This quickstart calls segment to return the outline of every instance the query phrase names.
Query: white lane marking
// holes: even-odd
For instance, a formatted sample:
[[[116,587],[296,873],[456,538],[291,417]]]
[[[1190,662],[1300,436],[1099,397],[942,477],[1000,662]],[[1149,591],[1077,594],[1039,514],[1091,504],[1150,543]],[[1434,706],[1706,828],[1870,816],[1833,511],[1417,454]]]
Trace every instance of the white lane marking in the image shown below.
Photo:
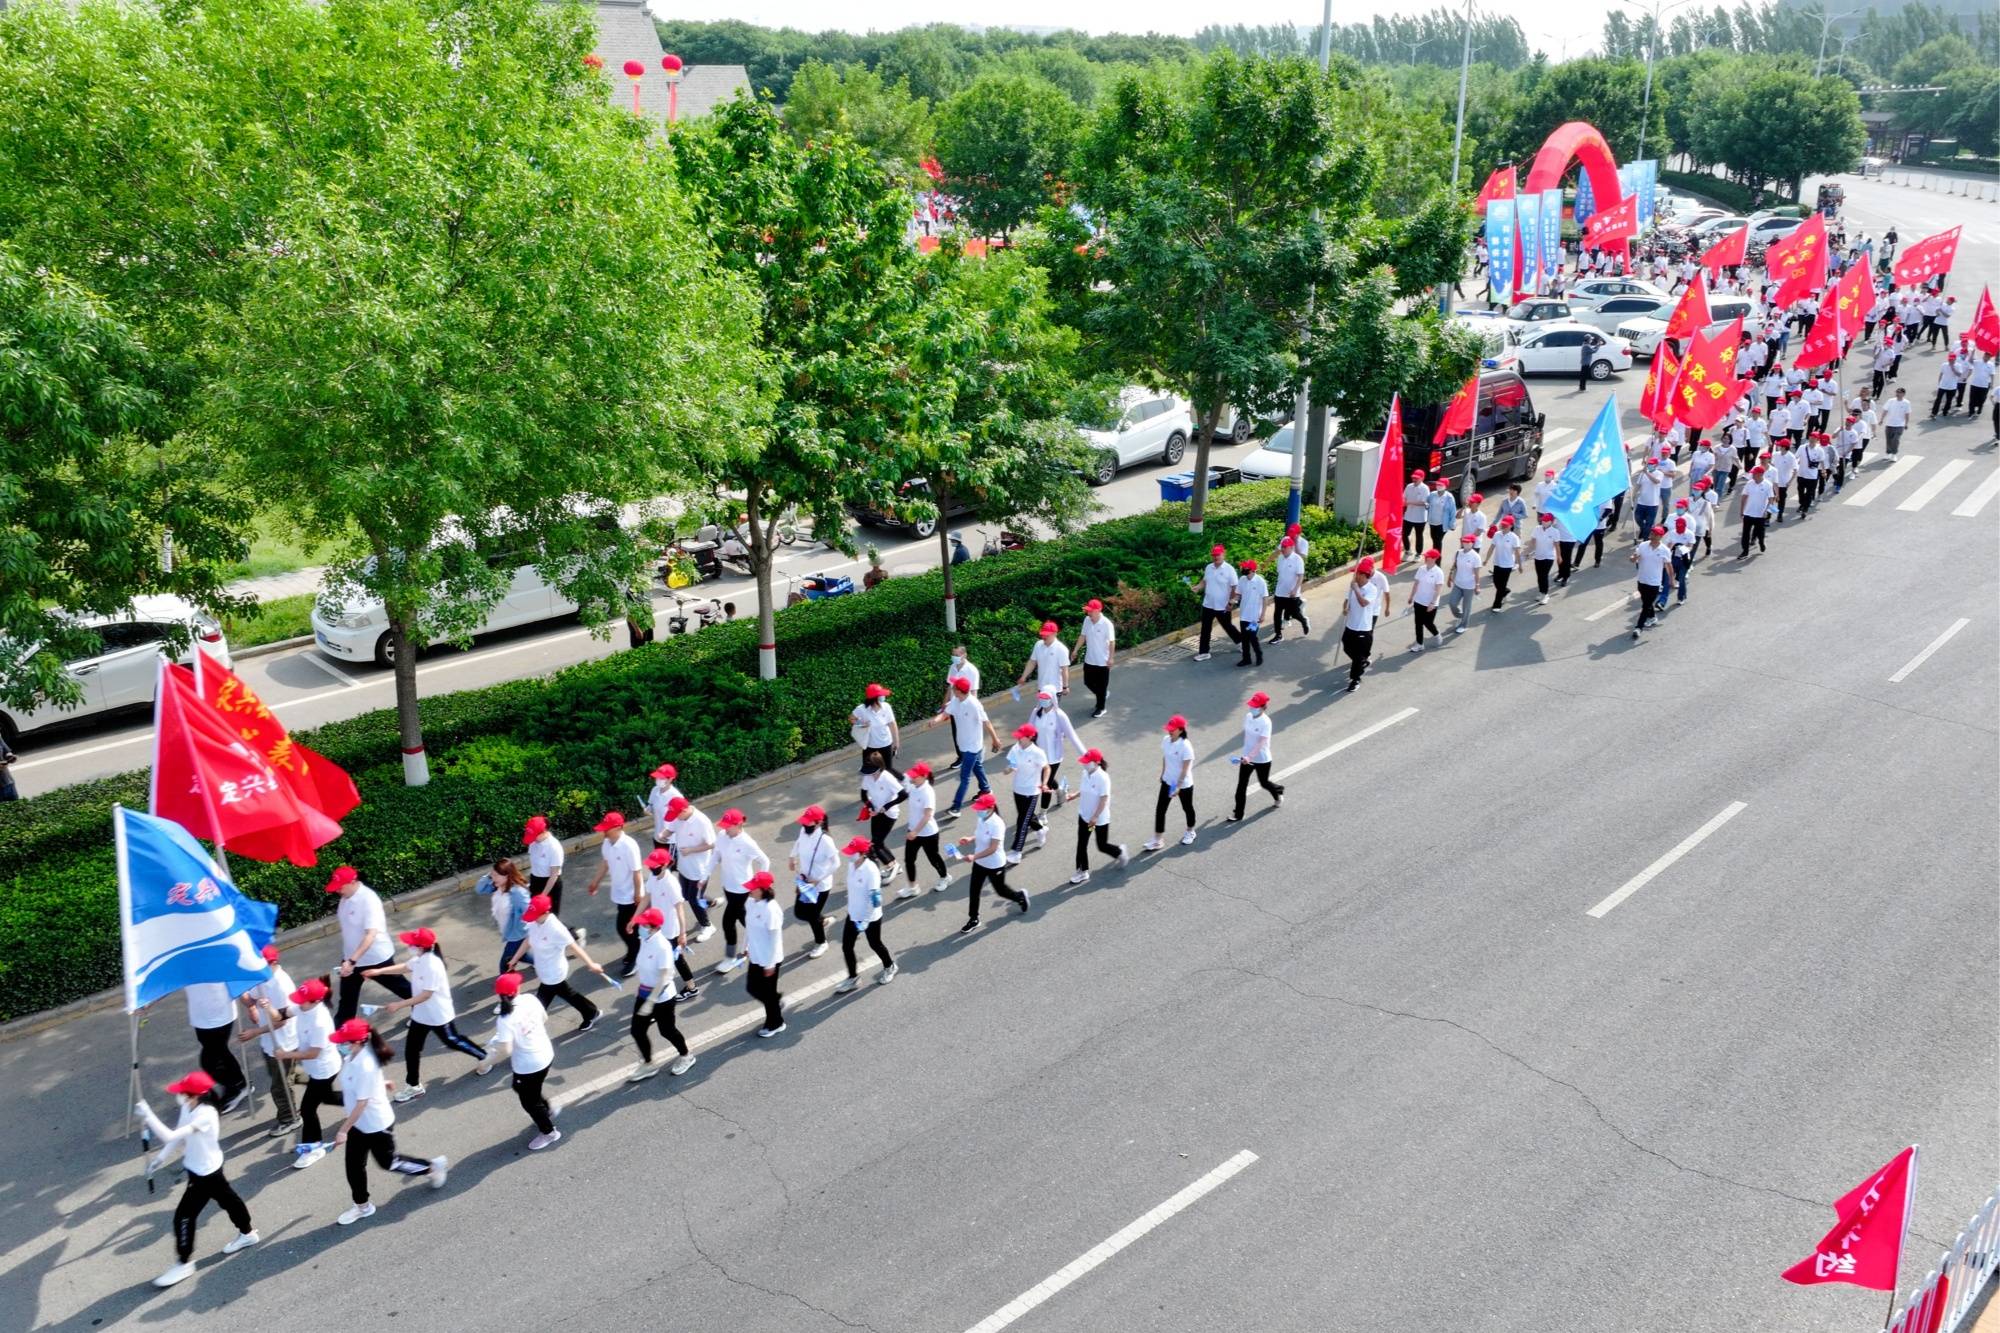
[[[1626,899],[1664,871],[1746,808],[1746,803],[1736,800],[1690,835],[1588,911],[1587,915],[1600,920]]]
[[[1995,469],[1969,497],[1952,511],[1952,516],[1963,517],[1976,517],[2000,492],[2000,469]]]
[[[1846,500],[1845,504],[1851,506],[1863,506],[1872,502],[1905,477],[1925,460],[1920,456],[1900,455],[1890,467]]]
[[[309,647],[295,655],[319,671],[347,688],[360,688],[364,682],[334,668],[323,659],[322,655]]]
[[[1970,623],[1968,618],[1960,618],[1944,631],[1910,661],[1889,678],[1889,683],[1900,683],[1911,674],[1958,633]]]
[[[1586,621],[1593,622],[1621,609],[1629,603],[1636,594],[1628,593],[1623,595],[1617,600],[1584,617]]]
[[[150,732],[120,740],[107,742],[86,748],[63,751],[36,759],[16,762],[12,767],[18,772],[48,764],[61,762],[130,745],[150,743]]]
[[[1177,1214],[1180,1213],[1260,1159],[1246,1148],[1198,1179],[970,1328],[967,1333],[998,1333]]]
[[[1277,773],[1273,778],[1273,782],[1281,782],[1314,764],[1330,757],[1418,713],[1419,709],[1411,705],[1317,752]]]
[[[1969,460],[1949,460],[1920,488],[1897,507],[1898,511],[1917,511],[1922,509],[1963,472],[1973,466]]]
[[[566,1088],[561,1096],[551,1099],[554,1106],[563,1108],[624,1082],[640,1066],[635,1060],[573,1088]],[[762,1022],[763,1010],[759,1007],[688,1038],[690,1052],[716,1044]],[[786,1014],[791,1014],[794,1006],[827,991],[845,979],[845,972],[837,972],[784,996]],[[723,978],[711,974],[703,988],[721,983]]]

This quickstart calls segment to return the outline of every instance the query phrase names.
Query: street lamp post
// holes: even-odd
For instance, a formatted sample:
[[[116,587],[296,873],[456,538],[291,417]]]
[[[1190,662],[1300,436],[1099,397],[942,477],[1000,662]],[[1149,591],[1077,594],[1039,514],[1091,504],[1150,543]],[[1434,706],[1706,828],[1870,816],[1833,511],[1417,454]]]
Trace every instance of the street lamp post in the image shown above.
[[[669,92],[668,120],[671,125],[677,118],[677,99],[678,85],[683,75],[683,62],[677,54],[667,53],[661,58],[661,65]]]
[[[1859,8],[1847,10],[1837,14],[1828,14],[1823,2],[1820,7],[1822,20],[1822,27],[1814,71],[1815,78],[1821,77],[1823,69],[1825,48],[1832,23],[1864,12]]]
[[[1302,372],[1295,400],[1293,422],[1293,447],[1287,509],[1287,525],[1300,522],[1308,437],[1308,417],[1310,410],[1310,377]],[[1332,0],[1324,0],[1320,38],[1319,61],[1322,79],[1328,75],[1330,67],[1332,14]],[[1316,298],[1316,288],[1309,288],[1303,329],[1301,333],[1301,351],[1310,335]],[[1324,464],[1322,460],[1318,501],[1324,502]],[[1313,217],[1317,223],[1320,214],[1317,206]]]
[[[635,59],[629,59],[623,63],[623,71],[631,81],[633,98],[633,113],[636,117],[641,114],[640,89],[645,68],[643,63]]]
[[[1458,92],[1451,185],[1452,197],[1456,198],[1461,172],[1462,145],[1469,75],[1470,58],[1473,50],[1470,40],[1474,9],[1474,0],[1467,0],[1463,35],[1460,79]],[[1438,307],[1441,315],[1448,315],[1451,311],[1455,284],[1448,282],[1439,284]]]
[[[1651,22],[1648,37],[1644,91],[1642,99],[1642,110],[1635,161],[1643,160],[1645,136],[1650,114],[1650,97],[1662,15],[1693,0],[1677,0],[1664,6],[1655,0],[1650,12]],[[1637,0],[1622,0],[1646,13],[1646,7]]]

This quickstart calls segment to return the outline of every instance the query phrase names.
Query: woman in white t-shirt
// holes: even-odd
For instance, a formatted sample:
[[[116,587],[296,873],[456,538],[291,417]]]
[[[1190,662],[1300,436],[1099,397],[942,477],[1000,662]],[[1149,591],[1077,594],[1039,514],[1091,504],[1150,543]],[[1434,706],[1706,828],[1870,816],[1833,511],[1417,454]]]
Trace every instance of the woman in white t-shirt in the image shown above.
[[[774,1037],[785,1030],[779,986],[783,957],[782,928],[783,914],[775,898],[775,880],[767,869],[751,876],[745,885],[748,898],[745,913],[745,932],[748,963],[746,969],[746,990],[752,998],[762,1002],[765,1012],[765,1023],[756,1033],[761,1038]]]
[[[812,929],[814,942],[808,951],[808,957],[822,956],[828,947],[823,913],[832,888],[833,876],[838,867],[838,856],[828,828],[828,814],[823,807],[815,804],[807,807],[798,818],[799,829],[787,865],[794,879],[795,895],[794,917]]]
[[[399,933],[398,940],[412,952],[404,962],[368,970],[368,977],[387,972],[408,975],[413,995],[385,1006],[378,1012],[385,1015],[407,1007],[411,1012],[405,1050],[406,1084],[394,1094],[393,1101],[401,1105],[424,1095],[427,1090],[420,1077],[421,1052],[433,1032],[449,1048],[483,1062],[485,1050],[457,1030],[446,962],[434,931],[427,927]]]
[[[937,876],[932,892],[943,892],[953,882],[947,863],[941,853],[939,844],[940,834],[937,818],[937,794],[931,782],[932,771],[927,763],[921,761],[910,766],[905,777],[905,823],[904,866],[907,884],[898,893],[898,898],[917,896],[916,880],[919,854],[927,857]]]
[[[846,887],[846,918],[843,924],[842,947],[848,978],[835,988],[838,993],[853,992],[859,984],[856,942],[863,934],[881,964],[877,984],[886,984],[894,979],[899,969],[881,937],[882,909],[882,880],[879,866],[870,858],[870,839],[857,836],[842,850],[847,864]]]
[[[1234,809],[1229,818],[1232,823],[1244,820],[1249,783],[1253,775],[1261,788],[1271,797],[1274,807],[1281,806],[1285,787],[1270,780],[1270,771],[1273,760],[1271,746],[1272,724],[1268,711],[1269,695],[1260,690],[1248,697],[1243,728],[1243,744],[1238,756],[1232,757],[1230,762],[1238,767]]]
[[[338,1079],[346,1115],[335,1135],[335,1145],[345,1145],[345,1168],[353,1204],[336,1219],[341,1226],[352,1225],[376,1212],[370,1198],[367,1174],[367,1160],[372,1156],[379,1167],[404,1176],[428,1176],[434,1190],[445,1185],[448,1159],[442,1156],[426,1160],[397,1151],[393,1131],[395,1116],[382,1066],[393,1060],[393,1050],[365,1019],[355,1018],[340,1025],[331,1036],[341,1051],[343,1065]]]
[[[1440,637],[1436,619],[1438,606],[1445,580],[1445,574],[1440,563],[1441,553],[1435,548],[1424,551],[1421,564],[1414,574],[1411,601],[1416,637],[1411,652],[1422,652],[1426,633],[1434,640]]]
[[[893,770],[894,756],[900,744],[900,729],[893,707],[889,701],[892,691],[878,683],[869,683],[864,690],[865,700],[850,712],[851,732],[862,748],[864,772],[870,756],[877,759],[882,767]]]
[[[1141,849],[1155,852],[1162,847],[1169,807],[1177,797],[1186,820],[1186,829],[1180,841],[1182,845],[1191,845],[1195,840],[1196,815],[1192,791],[1194,754],[1187,732],[1187,720],[1177,713],[1165,723],[1163,729],[1161,770],[1155,813],[1155,834]]]
[[[510,1061],[513,1090],[538,1132],[527,1144],[530,1151],[541,1151],[560,1141],[562,1134],[555,1126],[553,1112],[543,1092],[543,1083],[553,1063],[553,1045],[547,1031],[548,1012],[537,997],[521,994],[521,976],[511,973],[496,978],[493,988],[500,1001],[493,1036],[488,1045],[488,1057],[474,1071],[483,1076],[495,1061],[504,1056]]]
[[[297,1028],[297,1044],[289,1050],[280,1048],[273,1057],[280,1062],[296,1062],[308,1080],[299,1108],[301,1129],[293,1167],[299,1169],[310,1167],[325,1157],[327,1147],[318,1108],[337,1103],[340,1096],[333,1083],[343,1064],[332,1036],[335,1026],[330,1008],[325,1003],[330,991],[327,982],[319,978],[309,978],[290,994]]]
[[[1094,837],[1099,852],[1114,857],[1114,868],[1123,868],[1129,859],[1126,847],[1110,841],[1111,789],[1107,763],[1100,749],[1090,748],[1078,756],[1082,774],[1077,797],[1078,817],[1075,871],[1068,881],[1073,885],[1085,884],[1090,878],[1088,851]]]
[[[633,920],[641,943],[636,966],[636,991],[630,1031],[641,1055],[641,1063],[629,1077],[628,1082],[638,1083],[656,1076],[661,1068],[654,1063],[649,1028],[654,1028],[672,1044],[679,1056],[668,1068],[677,1077],[693,1065],[694,1060],[675,1020],[677,996],[671,971],[681,952],[667,923],[665,913],[657,905],[640,911]]]
[[[673,856],[669,848],[663,846],[652,849],[644,863],[648,873],[647,900],[651,907],[659,909],[663,919],[662,931],[674,946],[674,961],[679,979],[677,998],[681,1002],[694,999],[699,993],[685,955],[688,942],[678,880],[673,867]]]
[[[155,1287],[169,1287],[192,1275],[193,1238],[200,1214],[210,1202],[218,1203],[240,1234],[223,1248],[225,1254],[234,1253],[259,1242],[249,1211],[222,1173],[224,1158],[219,1139],[219,1117],[212,1100],[217,1081],[208,1073],[198,1070],[167,1086],[166,1091],[176,1097],[180,1117],[172,1130],[161,1122],[143,1098],[133,1108],[160,1147],[148,1164],[148,1177],[176,1153],[182,1154],[187,1182],[173,1216],[176,1262],[152,1281]]]
[[[896,859],[887,846],[887,839],[897,826],[898,816],[894,810],[908,798],[899,774],[891,770],[878,758],[871,755],[864,762],[861,790],[862,807],[869,826],[869,835],[873,848],[871,854],[887,881],[893,881],[897,872]]]

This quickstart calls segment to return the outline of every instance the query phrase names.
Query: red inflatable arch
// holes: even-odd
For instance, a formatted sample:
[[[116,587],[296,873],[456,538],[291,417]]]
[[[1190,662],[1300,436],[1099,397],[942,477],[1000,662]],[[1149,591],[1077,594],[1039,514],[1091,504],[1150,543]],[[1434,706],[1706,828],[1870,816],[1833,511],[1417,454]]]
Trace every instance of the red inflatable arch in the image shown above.
[[[1601,133],[1589,123],[1577,121],[1563,124],[1552,133],[1538,153],[1530,169],[1523,193],[1531,194],[1559,187],[1569,162],[1579,160],[1590,178],[1592,195],[1600,211],[1613,206],[1623,198],[1615,160]]]

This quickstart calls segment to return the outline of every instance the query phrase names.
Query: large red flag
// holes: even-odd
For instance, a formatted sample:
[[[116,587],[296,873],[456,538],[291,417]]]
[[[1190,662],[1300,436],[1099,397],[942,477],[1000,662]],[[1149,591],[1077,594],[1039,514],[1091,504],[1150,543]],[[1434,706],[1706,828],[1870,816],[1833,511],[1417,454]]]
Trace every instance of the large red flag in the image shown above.
[[[1510,164],[1492,172],[1482,187],[1476,201],[1476,207],[1483,211],[1487,204],[1495,200],[1512,199],[1516,196],[1515,168]]]
[[[1718,241],[1702,254],[1699,261],[1713,276],[1719,278],[1724,267],[1739,266],[1745,263],[1747,255],[1748,223]]]
[[[1662,341],[1655,353],[1640,399],[1639,408],[1642,415],[1662,431],[1670,429],[1674,418],[1675,394],[1682,366],[1669,343]]]
[[[1664,340],[1689,339],[1712,323],[1707,296],[1705,276],[1698,271],[1693,281],[1683,294],[1671,315],[1662,336]]]
[[[1404,446],[1399,395],[1392,397],[1378,463],[1373,524],[1383,542],[1381,567],[1385,574],[1394,574],[1400,562],[1404,479]]]
[[[1841,282],[1826,288],[1810,331],[1802,344],[1794,364],[1797,369],[1808,369],[1832,363],[1840,359],[1843,351],[1845,334],[1839,301]]]
[[[1604,248],[1614,241],[1628,239],[1636,235],[1638,196],[1629,195],[1613,205],[1592,214],[1585,226],[1584,245],[1589,248]]]
[[[1725,329],[1713,337],[1697,334],[1683,363],[1674,397],[1673,415],[1693,428],[1707,429],[1718,423],[1749,387],[1749,381],[1735,378],[1735,361],[1740,342],[1743,317],[1739,316]]]
[[[1806,222],[1781,240],[1772,243],[1767,252],[1766,265],[1769,280],[1778,286],[1773,298],[1783,305],[1819,289],[1825,284],[1828,267],[1828,252],[1825,217],[1816,211]]]
[[[289,736],[287,730],[250,687],[206,653],[196,653],[194,674],[198,695],[235,727],[238,737],[265,756],[268,762],[286,779],[297,797],[330,819],[338,821],[361,803],[359,793],[348,773]]]
[[[1996,311],[1989,287],[1983,287],[1980,299],[1966,334],[1975,346],[1990,355],[2000,355],[2000,313]]]
[[[1433,438],[1433,444],[1441,444],[1449,438],[1469,432],[1475,423],[1480,376],[1476,371],[1454,396],[1441,416]]]
[[[316,865],[316,848],[341,835],[341,826],[298,798],[290,784],[263,755],[242,739],[224,716],[201,701],[189,669],[162,661],[156,700],[156,732],[150,810],[225,850],[263,861],[285,859],[302,866]]]
[[[1797,1284],[1847,1283],[1884,1292],[1895,1288],[1916,1170],[1916,1147],[1906,1148],[1834,1204],[1838,1222],[1820,1241],[1813,1255],[1783,1272],[1784,1279]]]
[[[1855,262],[1836,281],[1833,287],[1834,307],[1843,339],[1849,342],[1865,327],[1867,314],[1875,299],[1871,273],[1866,262]]]
[[[1898,286],[1916,285],[1935,275],[1949,272],[1954,264],[1961,228],[1956,227],[1913,243],[1894,261],[1892,272]]]

